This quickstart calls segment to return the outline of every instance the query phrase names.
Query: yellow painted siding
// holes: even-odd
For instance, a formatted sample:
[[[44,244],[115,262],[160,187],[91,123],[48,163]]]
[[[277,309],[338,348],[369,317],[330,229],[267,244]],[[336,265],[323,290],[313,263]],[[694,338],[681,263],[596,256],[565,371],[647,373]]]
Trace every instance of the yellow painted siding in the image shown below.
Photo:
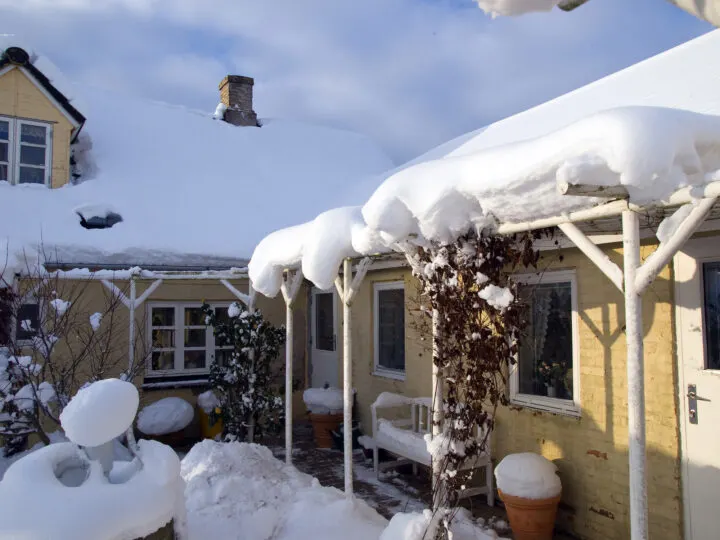
[[[538,452],[555,461],[559,467],[564,487],[560,519],[564,527],[582,538],[597,540],[629,538],[627,395],[623,297],[606,277],[576,249],[562,251],[563,261],[558,261],[558,252],[546,253],[541,264],[557,269],[575,268],[577,275],[579,318],[581,419],[512,406],[498,410],[493,453],[498,460],[509,453],[528,451]],[[676,540],[682,537],[682,505],[680,481],[678,406],[676,396],[677,378],[675,361],[671,271],[666,267],[644,296],[646,393],[650,536],[655,539]],[[406,382],[394,381],[373,375],[372,283],[380,281],[404,279],[406,286],[406,298],[411,305],[416,284],[407,269],[369,272],[353,306],[354,384],[358,393],[359,415],[365,430],[370,430],[370,405],[379,393],[386,390],[414,396],[429,396],[431,385],[431,358],[428,335],[423,341],[417,332],[417,317],[409,309],[406,313]],[[616,262],[622,264],[621,246],[602,248]],[[643,246],[642,257],[646,258],[655,246]]]
[[[51,184],[53,188],[61,187],[70,181],[70,143],[73,127],[71,123],[20,69],[15,68],[0,76],[0,115],[35,120],[50,123],[52,127],[52,169]]]

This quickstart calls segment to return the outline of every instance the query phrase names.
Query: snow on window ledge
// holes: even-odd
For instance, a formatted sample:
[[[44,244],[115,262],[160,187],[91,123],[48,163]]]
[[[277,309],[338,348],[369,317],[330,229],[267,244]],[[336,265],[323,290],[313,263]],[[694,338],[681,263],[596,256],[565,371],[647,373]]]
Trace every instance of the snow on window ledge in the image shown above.
[[[197,376],[193,378],[189,378],[180,376],[153,376],[147,375],[141,386],[142,390],[164,389],[171,388],[185,388],[203,386],[209,386],[209,380],[208,376]]]
[[[514,394],[510,400],[511,404],[517,406],[530,409],[534,409],[546,412],[578,418],[582,416],[579,404],[571,400],[524,394]]]
[[[401,381],[405,381],[406,377],[406,373],[403,371],[398,371],[394,370],[384,369],[377,367],[372,373],[373,376],[386,378],[393,379]]]

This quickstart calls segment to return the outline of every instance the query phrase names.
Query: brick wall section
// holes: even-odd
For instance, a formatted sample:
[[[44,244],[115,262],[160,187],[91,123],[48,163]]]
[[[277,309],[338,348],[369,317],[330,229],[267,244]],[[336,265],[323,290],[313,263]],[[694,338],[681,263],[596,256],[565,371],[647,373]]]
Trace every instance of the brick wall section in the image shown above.
[[[580,419],[517,407],[503,408],[498,411],[493,453],[498,460],[509,453],[528,451],[537,452],[555,461],[560,469],[564,489],[559,521],[562,527],[585,539],[609,540],[629,538],[629,492],[626,363],[623,296],[605,276],[576,249],[544,253],[542,267],[577,270],[580,348],[580,390],[582,414]],[[676,540],[683,537],[680,477],[678,410],[676,392],[677,384],[672,307],[673,297],[670,269],[666,267],[644,296],[644,309],[649,511],[650,536],[655,539]],[[373,375],[372,282],[405,279],[407,300],[417,286],[407,270],[370,272],[354,302],[354,385],[358,390],[359,415],[365,429],[370,430],[370,405],[379,393],[386,390],[413,395],[430,395],[431,356],[427,348],[429,335],[423,341],[414,328],[412,311],[406,311],[406,381],[393,381]],[[614,262],[622,264],[621,245],[602,248]],[[646,258],[656,246],[642,246],[642,258]]]
[[[227,107],[224,118],[226,122],[239,126],[257,126],[257,116],[253,109],[253,94],[254,78],[235,75],[228,75],[220,82],[219,87],[221,100]]]

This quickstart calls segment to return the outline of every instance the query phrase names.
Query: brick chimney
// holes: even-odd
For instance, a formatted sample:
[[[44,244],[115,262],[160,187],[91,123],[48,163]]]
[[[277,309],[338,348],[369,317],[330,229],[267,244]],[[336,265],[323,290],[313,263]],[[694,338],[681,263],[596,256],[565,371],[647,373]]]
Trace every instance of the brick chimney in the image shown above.
[[[253,92],[254,78],[236,75],[228,75],[221,82],[219,86],[221,102],[227,107],[223,119],[228,123],[239,126],[258,126],[257,116],[253,109]]]

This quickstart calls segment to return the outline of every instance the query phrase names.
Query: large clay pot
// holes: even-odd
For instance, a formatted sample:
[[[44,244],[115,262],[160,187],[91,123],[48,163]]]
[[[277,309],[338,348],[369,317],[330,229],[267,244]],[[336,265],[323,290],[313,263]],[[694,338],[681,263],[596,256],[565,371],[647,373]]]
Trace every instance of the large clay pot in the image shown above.
[[[313,428],[316,445],[320,448],[332,448],[333,442],[331,432],[338,429],[343,421],[343,414],[316,414],[310,413],[310,418]]]
[[[561,495],[552,498],[542,499],[529,499],[506,494],[498,490],[499,495],[505,506],[515,540],[552,540],[557,510]]]

